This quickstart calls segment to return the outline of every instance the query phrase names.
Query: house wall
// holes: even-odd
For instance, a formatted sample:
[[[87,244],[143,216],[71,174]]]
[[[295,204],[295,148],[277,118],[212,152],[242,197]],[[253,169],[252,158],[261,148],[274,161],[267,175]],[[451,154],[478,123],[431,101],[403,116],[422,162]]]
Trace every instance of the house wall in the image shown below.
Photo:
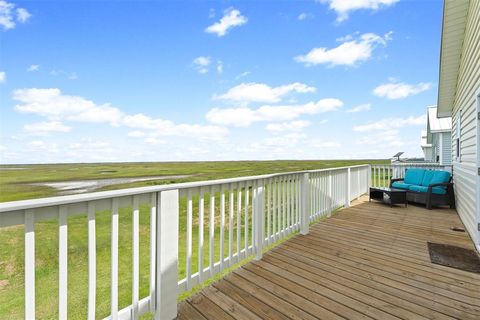
[[[435,134],[432,134],[432,161],[434,162],[438,162],[437,159],[440,154],[440,152],[439,139],[438,134],[433,133]]]
[[[442,160],[440,164],[445,165],[451,165],[452,163],[452,137],[451,132],[445,132],[441,134],[442,144],[442,151],[441,149],[442,156],[441,158]]]
[[[480,238],[477,225],[477,203],[478,199],[477,188],[477,156],[478,152],[477,139],[477,113],[476,108],[477,100],[476,96],[480,88],[480,1],[470,1],[459,72],[453,109],[452,148],[452,153],[457,210],[467,230],[479,250],[480,248]],[[456,150],[458,134],[457,127],[460,114],[460,157],[456,158]]]
[[[424,155],[425,161],[431,162],[432,160],[433,162],[432,147],[424,147],[422,148]]]

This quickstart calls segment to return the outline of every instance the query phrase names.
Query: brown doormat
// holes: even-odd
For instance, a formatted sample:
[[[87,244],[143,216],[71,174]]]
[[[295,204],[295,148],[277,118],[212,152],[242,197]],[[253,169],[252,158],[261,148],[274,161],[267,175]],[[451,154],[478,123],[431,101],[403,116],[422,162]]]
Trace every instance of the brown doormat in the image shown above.
[[[442,244],[427,242],[431,261],[433,263],[458,269],[470,272],[480,273],[480,259],[476,252],[472,250],[467,249],[460,247]]]

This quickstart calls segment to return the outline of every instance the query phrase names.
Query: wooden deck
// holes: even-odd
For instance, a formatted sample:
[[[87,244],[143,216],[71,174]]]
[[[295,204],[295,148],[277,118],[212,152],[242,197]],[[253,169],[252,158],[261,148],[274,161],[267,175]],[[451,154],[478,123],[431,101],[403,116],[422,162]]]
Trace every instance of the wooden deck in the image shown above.
[[[473,249],[473,244],[466,233],[452,231],[451,226],[463,227],[455,211],[448,209],[435,209],[431,211],[415,206],[392,208],[362,199],[323,222],[311,226],[308,236],[298,235],[265,254],[262,260],[249,263],[180,304],[178,319],[400,319],[480,319],[480,274],[470,273],[430,263],[427,247],[427,241],[456,245]]]

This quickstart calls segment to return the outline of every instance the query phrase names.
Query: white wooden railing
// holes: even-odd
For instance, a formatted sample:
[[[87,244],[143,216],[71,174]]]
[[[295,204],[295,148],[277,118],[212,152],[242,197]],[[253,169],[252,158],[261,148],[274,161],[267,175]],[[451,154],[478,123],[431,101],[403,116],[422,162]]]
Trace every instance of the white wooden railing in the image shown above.
[[[58,318],[67,320],[68,282],[68,232],[67,217],[84,214],[88,225],[88,320],[98,317],[96,297],[97,283],[96,259],[97,255],[96,234],[96,212],[108,210],[111,214],[111,248],[110,319],[135,319],[147,312],[152,312],[156,319],[172,319],[176,317],[178,295],[202,283],[235,264],[251,256],[260,259],[265,248],[295,232],[308,233],[310,223],[322,217],[328,216],[339,207],[350,206],[350,201],[368,192],[372,171],[369,165],[347,167],[197,182],[146,187],[22,201],[0,203],[0,228],[24,224],[25,298],[25,319],[35,319],[35,224],[40,221],[58,219],[58,261]],[[119,212],[121,208],[131,208],[132,212],[132,298],[131,305],[119,310],[118,294],[119,258]],[[140,206],[149,206],[150,221],[149,276],[149,294],[139,297],[139,261],[140,249],[139,222]],[[182,214],[186,214],[186,257],[179,257],[179,219]],[[185,261],[185,277],[179,280],[179,261]]]
[[[410,168],[414,168],[432,170],[443,170],[447,171],[452,172],[452,165],[440,165],[436,163],[393,163],[395,164],[377,165],[371,165],[372,174],[371,175],[371,185],[375,187],[382,187],[386,188],[389,187],[390,180],[394,178],[403,178],[405,175],[405,171]]]

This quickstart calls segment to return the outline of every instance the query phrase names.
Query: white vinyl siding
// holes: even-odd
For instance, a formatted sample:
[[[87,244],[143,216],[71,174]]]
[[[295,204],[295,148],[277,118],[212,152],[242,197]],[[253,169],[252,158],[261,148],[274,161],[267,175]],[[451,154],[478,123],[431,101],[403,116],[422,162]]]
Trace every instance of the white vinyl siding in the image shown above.
[[[437,162],[442,165],[451,165],[452,153],[452,140],[451,142],[452,137],[451,132],[439,132],[437,133],[432,133],[432,149],[430,158],[432,162]]]
[[[439,143],[439,139],[438,134],[432,134],[432,157],[433,155],[432,160],[435,162],[439,162],[440,148]]]
[[[451,165],[452,161],[451,162],[452,156],[452,149],[451,132],[446,132],[442,133],[442,151],[441,149],[442,155],[442,160],[440,164],[443,165]]]
[[[480,248],[480,241],[477,226],[476,216],[477,186],[477,146],[476,127],[477,123],[476,104],[476,95],[480,87],[480,1],[470,1],[465,33],[453,110],[452,150],[455,190],[457,201],[457,210],[466,228],[476,245]],[[460,158],[456,157],[457,138],[460,138]],[[460,128],[457,127],[460,122]]]
[[[428,147],[423,149],[424,153],[425,161],[430,162],[434,161],[433,160],[432,147]]]

